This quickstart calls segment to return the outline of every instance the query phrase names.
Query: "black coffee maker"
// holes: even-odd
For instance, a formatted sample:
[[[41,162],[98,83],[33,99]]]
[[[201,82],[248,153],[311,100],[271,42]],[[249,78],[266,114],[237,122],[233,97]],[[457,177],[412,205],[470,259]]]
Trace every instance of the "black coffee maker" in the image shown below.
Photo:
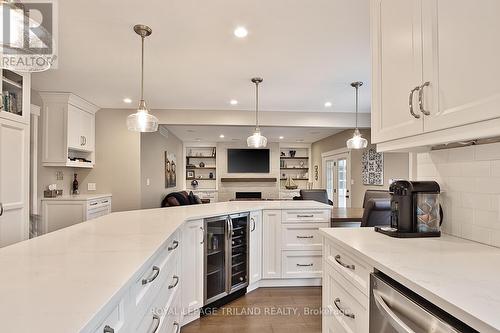
[[[414,181],[398,180],[391,184],[389,190],[391,194],[391,227],[377,227],[376,231],[386,234],[393,237],[405,238],[426,237],[439,237],[443,213],[439,201],[440,187],[438,183],[434,181]]]

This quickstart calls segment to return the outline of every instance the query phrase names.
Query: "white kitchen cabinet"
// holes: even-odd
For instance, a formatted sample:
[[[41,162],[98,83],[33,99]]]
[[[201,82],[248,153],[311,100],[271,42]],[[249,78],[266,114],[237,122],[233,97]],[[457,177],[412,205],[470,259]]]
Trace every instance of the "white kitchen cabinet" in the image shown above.
[[[95,114],[99,108],[95,105],[71,93],[64,93],[42,92],[40,94],[43,100],[42,117],[42,136],[43,140],[42,157],[42,162],[43,166],[62,166],[73,167],[92,168],[95,163]],[[83,159],[87,161],[76,161],[73,159]]]
[[[198,310],[203,307],[204,297],[204,248],[205,236],[204,223],[201,219],[187,222],[182,228],[181,245],[182,250],[181,273],[183,278],[182,299],[182,303],[185,314],[185,319],[184,324],[199,317]]]
[[[416,118],[410,114],[409,101],[411,91],[422,83],[421,0],[372,0],[372,69],[373,73],[372,112],[372,142],[380,142],[421,133],[423,129],[422,120]]]
[[[500,29],[500,21],[498,17],[500,10],[500,0],[483,0],[479,1],[461,0],[433,0],[423,2],[423,32],[424,62],[423,82],[430,82],[430,86],[423,88],[425,107],[431,115],[424,117],[424,128],[426,132],[444,129],[500,117],[500,87],[497,82],[500,75],[500,67],[497,62],[500,57],[500,43],[497,42]]]
[[[29,125],[11,120],[0,118],[0,247],[6,246],[28,238],[29,226],[29,147],[30,141],[29,136],[30,132]]]
[[[264,210],[262,214],[263,236],[262,259],[262,277],[268,279],[281,278],[281,210]]]
[[[372,58],[372,143],[385,143],[380,146],[380,150],[399,149],[500,135],[500,127],[488,122],[500,118],[500,88],[496,82],[500,69],[496,61],[500,56],[500,46],[495,42],[500,25],[497,15],[500,11],[500,2],[493,0],[485,0],[478,3],[466,0],[371,0]],[[481,126],[475,126],[479,122],[483,122]]]
[[[50,198],[42,198],[42,229],[43,233],[47,233],[79,223],[112,213],[111,212],[112,198],[109,193],[104,195],[91,195],[69,196]]]
[[[249,285],[252,285],[262,279],[262,215],[261,211],[250,212],[250,241],[249,246],[250,250],[249,257]]]

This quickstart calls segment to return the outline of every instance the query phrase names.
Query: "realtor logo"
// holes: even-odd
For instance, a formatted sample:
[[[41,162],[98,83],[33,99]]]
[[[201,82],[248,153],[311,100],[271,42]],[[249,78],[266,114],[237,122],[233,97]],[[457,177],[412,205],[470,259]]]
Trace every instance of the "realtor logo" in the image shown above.
[[[56,4],[52,1],[10,1],[2,0],[0,4],[1,31],[0,35],[1,39],[1,46],[0,50],[1,60],[0,68],[23,72],[38,72],[57,67],[56,56],[57,27],[56,22],[57,11]]]

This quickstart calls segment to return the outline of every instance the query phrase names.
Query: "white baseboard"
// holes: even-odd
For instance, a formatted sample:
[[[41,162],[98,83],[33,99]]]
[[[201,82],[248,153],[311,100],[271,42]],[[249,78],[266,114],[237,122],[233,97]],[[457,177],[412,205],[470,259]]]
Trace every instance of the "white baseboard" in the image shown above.
[[[248,288],[247,287],[247,292],[251,286],[252,290],[264,287],[297,287],[318,286],[322,286],[322,278],[311,278],[307,279],[303,279],[265,279],[258,281]]]

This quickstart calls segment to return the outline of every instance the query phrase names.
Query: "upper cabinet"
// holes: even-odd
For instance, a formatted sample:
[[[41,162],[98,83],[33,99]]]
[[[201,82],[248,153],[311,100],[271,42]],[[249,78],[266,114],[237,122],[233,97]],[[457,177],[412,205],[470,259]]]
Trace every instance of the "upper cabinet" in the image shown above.
[[[95,162],[95,114],[99,108],[93,104],[71,93],[62,93],[40,92],[44,105],[42,111],[43,133],[43,143],[42,162],[44,166],[60,166],[92,168]]]
[[[0,104],[0,118],[6,119],[27,124],[29,124],[30,114],[30,75],[26,73],[19,73],[4,69],[0,69],[2,79],[0,84],[2,100]]]
[[[480,122],[500,118],[500,86],[495,82],[500,73],[498,62],[500,55],[500,44],[496,42],[500,24],[497,16],[500,11],[500,2],[496,0],[482,0],[478,2],[467,0],[371,0],[371,10],[373,91],[372,98],[372,143],[385,143],[382,147],[389,147],[402,148],[421,145],[429,145],[472,138],[478,138],[498,133],[480,131],[477,127],[463,127]]]

